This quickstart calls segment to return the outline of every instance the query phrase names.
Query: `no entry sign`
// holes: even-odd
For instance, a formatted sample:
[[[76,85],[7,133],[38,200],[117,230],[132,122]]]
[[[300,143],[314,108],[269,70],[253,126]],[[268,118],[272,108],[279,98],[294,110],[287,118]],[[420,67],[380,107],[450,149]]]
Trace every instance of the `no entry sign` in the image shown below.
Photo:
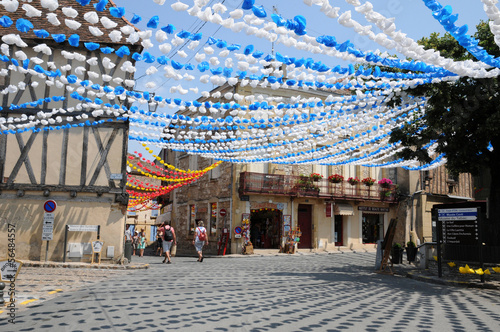
[[[226,214],[226,210],[224,209],[220,209],[220,213],[219,211],[220,215],[221,216],[225,216]]]
[[[44,204],[44,206],[43,207],[45,212],[50,213],[54,212],[57,206],[56,202],[53,200],[47,200]]]

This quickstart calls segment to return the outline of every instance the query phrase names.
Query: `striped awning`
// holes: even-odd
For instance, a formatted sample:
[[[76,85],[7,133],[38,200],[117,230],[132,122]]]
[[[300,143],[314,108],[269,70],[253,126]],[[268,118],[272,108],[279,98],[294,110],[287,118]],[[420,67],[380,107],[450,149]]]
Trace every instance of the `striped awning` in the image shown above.
[[[352,206],[348,204],[336,203],[334,207],[334,214],[337,215],[347,215],[351,216],[354,215],[354,210]]]

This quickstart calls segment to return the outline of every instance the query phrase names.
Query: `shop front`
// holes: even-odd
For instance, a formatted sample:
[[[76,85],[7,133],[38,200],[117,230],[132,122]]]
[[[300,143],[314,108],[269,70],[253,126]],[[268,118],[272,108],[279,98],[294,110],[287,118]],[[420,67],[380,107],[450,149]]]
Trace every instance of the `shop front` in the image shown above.
[[[282,234],[282,225],[283,215],[282,211],[277,208],[276,204],[267,204],[265,205],[256,205],[256,208],[251,208],[250,219],[250,240],[255,249],[278,249],[280,246]]]
[[[385,226],[385,214],[389,212],[389,208],[381,207],[377,207],[359,206],[358,209],[361,214],[362,238],[363,244],[375,244],[379,240],[383,240],[384,236]]]

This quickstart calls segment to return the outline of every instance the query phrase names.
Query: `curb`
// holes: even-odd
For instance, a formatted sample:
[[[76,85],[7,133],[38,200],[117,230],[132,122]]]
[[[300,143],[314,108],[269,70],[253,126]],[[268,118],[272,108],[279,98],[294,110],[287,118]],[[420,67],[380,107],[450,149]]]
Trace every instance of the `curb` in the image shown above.
[[[419,275],[413,274],[415,273],[408,272],[405,277],[412,279],[425,282],[436,284],[466,288],[473,288],[490,289],[499,290],[500,287],[494,285],[483,283],[468,282],[462,281],[450,280],[440,279],[435,277]]]
[[[109,264],[103,265],[84,263],[79,264],[77,263],[66,263],[44,262],[22,261],[22,267],[31,267],[66,268],[84,268],[91,269],[114,270],[128,270],[145,269],[149,269],[149,264],[137,265],[120,265],[116,264],[112,265]]]

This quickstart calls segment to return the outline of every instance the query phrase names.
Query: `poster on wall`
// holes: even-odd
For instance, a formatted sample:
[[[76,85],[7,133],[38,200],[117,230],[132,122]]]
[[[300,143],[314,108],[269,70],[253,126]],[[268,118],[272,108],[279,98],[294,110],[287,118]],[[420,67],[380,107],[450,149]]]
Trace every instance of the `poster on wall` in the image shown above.
[[[243,213],[242,216],[242,234],[244,241],[245,246],[250,240],[250,214],[248,213]]]
[[[291,215],[283,215],[283,234],[285,237],[287,233],[290,232],[291,228]]]

